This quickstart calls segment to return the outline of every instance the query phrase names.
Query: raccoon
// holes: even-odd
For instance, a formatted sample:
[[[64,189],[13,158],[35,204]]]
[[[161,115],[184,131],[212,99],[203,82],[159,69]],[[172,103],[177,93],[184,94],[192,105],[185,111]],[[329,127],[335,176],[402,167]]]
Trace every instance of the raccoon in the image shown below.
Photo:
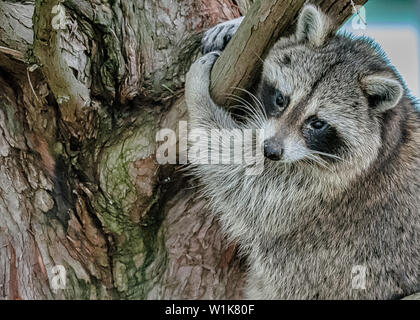
[[[258,175],[245,175],[246,165],[234,164],[219,165],[192,163],[190,172],[198,177],[212,213],[218,218],[227,237],[237,242],[248,263],[247,279],[244,296],[251,299],[395,299],[420,291],[420,115],[401,78],[377,46],[371,40],[333,33],[331,20],[314,5],[306,5],[300,12],[295,33],[278,41],[264,60],[261,78],[255,99],[261,107],[249,117],[260,121],[239,122],[227,111],[214,104],[209,92],[210,71],[220,52],[209,52],[192,64],[186,78],[186,96],[190,128],[208,131],[218,128],[231,129],[257,128],[264,130],[264,171]],[[218,37],[208,37],[212,32],[225,30],[225,25],[208,32],[203,43],[208,45]],[[226,31],[221,41],[210,49],[222,49],[228,39]]]

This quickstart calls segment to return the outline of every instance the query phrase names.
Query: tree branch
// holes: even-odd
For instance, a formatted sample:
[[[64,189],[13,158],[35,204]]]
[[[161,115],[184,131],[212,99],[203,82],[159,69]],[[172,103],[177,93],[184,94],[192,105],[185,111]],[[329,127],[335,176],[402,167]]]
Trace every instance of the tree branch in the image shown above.
[[[211,93],[213,98],[218,105],[223,106],[228,106],[227,96],[234,93],[235,88],[239,88],[250,89],[255,83],[261,68],[261,59],[265,57],[272,45],[282,36],[288,35],[293,32],[299,11],[306,1],[304,0],[255,0],[238,30],[221,55],[214,65],[211,77],[212,79]],[[353,8],[352,1],[348,0],[330,1],[332,0],[318,0],[312,2],[317,5],[326,13],[333,18],[337,29],[353,12]],[[363,5],[368,0],[358,0],[353,2],[356,5]]]

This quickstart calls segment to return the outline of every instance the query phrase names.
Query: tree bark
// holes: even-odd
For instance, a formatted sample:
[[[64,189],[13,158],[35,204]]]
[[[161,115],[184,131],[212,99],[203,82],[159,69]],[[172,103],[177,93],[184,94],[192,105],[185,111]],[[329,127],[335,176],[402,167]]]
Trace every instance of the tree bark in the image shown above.
[[[177,129],[179,120],[185,118],[186,111],[183,99],[183,87],[186,71],[199,54],[200,32],[217,23],[243,15],[255,1],[209,0],[183,0],[175,2],[152,0],[102,2],[94,0],[38,0],[32,1],[0,0],[0,299],[236,299],[242,297],[244,266],[236,254],[235,244],[227,243],[214,220],[205,210],[205,200],[198,198],[192,185],[174,166],[158,164],[155,158],[156,145],[155,134],[161,128]],[[65,271],[65,286],[60,276],[60,269]],[[320,1],[326,5],[334,1]]]
[[[171,125],[175,128],[182,113],[176,106],[176,101],[182,97],[185,73],[199,52],[200,32],[216,23],[239,16],[239,9],[229,0],[196,1],[186,0],[175,3],[164,1],[118,1],[114,2],[41,0],[21,2],[0,1],[0,208],[0,297],[7,299],[63,299],[178,298],[239,298],[242,279],[239,260],[235,255],[235,247],[227,244],[213,219],[205,213],[204,200],[197,200],[186,179],[170,166],[159,166],[154,157],[156,146],[155,135],[159,128]],[[57,288],[58,266],[63,266],[66,273],[66,284]]]

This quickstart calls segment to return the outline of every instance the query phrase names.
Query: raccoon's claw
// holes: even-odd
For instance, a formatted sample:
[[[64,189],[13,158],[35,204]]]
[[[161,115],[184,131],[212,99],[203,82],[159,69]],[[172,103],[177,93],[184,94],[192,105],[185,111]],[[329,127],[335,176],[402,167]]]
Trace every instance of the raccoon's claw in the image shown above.
[[[230,20],[219,24],[213,27],[206,31],[202,40],[202,52],[205,54],[209,52],[218,50],[221,51],[225,48],[227,44],[230,40],[233,35],[237,30],[239,26],[243,19],[242,17],[236,19]]]
[[[221,55],[221,51],[213,51],[206,54],[197,60],[196,63],[206,64],[211,67],[212,67],[217,58]]]

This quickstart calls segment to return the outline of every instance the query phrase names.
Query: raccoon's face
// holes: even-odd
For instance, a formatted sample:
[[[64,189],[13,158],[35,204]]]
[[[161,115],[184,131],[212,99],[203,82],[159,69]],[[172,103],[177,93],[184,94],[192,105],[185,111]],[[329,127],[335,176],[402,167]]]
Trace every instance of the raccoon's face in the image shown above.
[[[381,120],[383,113],[397,105],[403,94],[403,88],[382,58],[367,44],[342,37],[336,37],[331,34],[329,20],[313,6],[304,6],[299,18],[296,34],[289,38],[280,40],[271,51],[264,63],[264,68],[258,94],[266,114],[264,130],[264,155],[271,160],[280,160],[286,162],[294,162],[302,160],[312,160],[322,165],[326,161],[333,163],[363,163],[366,167],[376,157],[381,143]]]

